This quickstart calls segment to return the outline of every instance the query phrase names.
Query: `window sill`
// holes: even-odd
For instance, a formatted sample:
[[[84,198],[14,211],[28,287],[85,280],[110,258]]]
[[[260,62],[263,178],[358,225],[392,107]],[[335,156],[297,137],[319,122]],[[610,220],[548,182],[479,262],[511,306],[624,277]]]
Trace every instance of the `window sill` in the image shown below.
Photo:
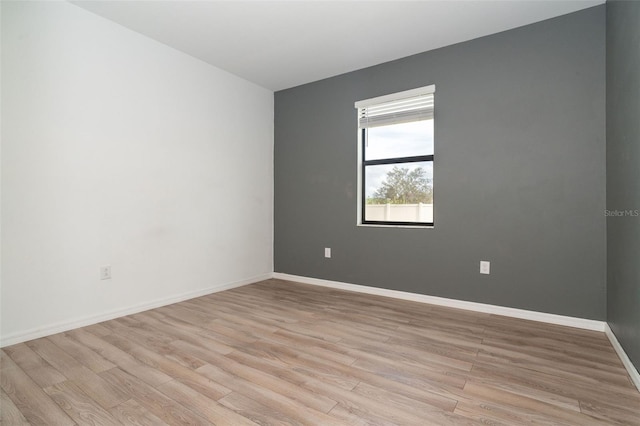
[[[358,223],[357,226],[359,227],[363,227],[386,228],[397,228],[420,229],[433,229],[435,225],[400,225],[388,224],[390,225],[382,224],[366,224]]]

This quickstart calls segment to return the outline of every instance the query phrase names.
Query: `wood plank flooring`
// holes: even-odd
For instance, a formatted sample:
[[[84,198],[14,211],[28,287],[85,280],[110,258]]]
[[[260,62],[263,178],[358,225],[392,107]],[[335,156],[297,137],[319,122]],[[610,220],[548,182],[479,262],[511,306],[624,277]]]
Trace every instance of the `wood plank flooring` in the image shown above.
[[[288,282],[273,279],[1,349],[1,425],[163,425],[463,425],[480,424],[503,425],[531,424],[548,425],[640,425],[640,396],[604,334],[582,330]]]

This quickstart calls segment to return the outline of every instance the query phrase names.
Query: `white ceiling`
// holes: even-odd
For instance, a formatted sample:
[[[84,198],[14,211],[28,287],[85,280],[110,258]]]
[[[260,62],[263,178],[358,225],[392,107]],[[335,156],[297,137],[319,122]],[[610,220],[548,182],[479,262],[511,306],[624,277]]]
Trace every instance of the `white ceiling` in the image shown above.
[[[79,6],[156,40],[266,88],[276,91],[426,51],[517,27],[601,4],[605,0],[484,0],[462,1],[445,0],[413,1],[197,1],[173,0],[169,1],[73,1]]]

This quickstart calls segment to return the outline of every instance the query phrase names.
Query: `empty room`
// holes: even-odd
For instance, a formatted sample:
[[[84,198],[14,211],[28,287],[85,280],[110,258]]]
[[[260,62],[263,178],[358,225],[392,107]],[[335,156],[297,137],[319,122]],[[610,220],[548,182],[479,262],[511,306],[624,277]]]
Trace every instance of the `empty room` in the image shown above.
[[[1,1],[0,89],[0,425],[640,425],[640,1],[568,0],[470,1]]]

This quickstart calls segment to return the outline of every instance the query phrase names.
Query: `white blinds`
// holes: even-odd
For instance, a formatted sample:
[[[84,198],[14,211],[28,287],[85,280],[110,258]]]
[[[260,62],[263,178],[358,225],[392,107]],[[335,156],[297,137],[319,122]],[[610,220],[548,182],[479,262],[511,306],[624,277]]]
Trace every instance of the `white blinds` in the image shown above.
[[[358,124],[359,128],[368,128],[408,122],[433,119],[434,109],[434,98],[435,86],[430,86],[356,102],[355,106],[358,110]]]

